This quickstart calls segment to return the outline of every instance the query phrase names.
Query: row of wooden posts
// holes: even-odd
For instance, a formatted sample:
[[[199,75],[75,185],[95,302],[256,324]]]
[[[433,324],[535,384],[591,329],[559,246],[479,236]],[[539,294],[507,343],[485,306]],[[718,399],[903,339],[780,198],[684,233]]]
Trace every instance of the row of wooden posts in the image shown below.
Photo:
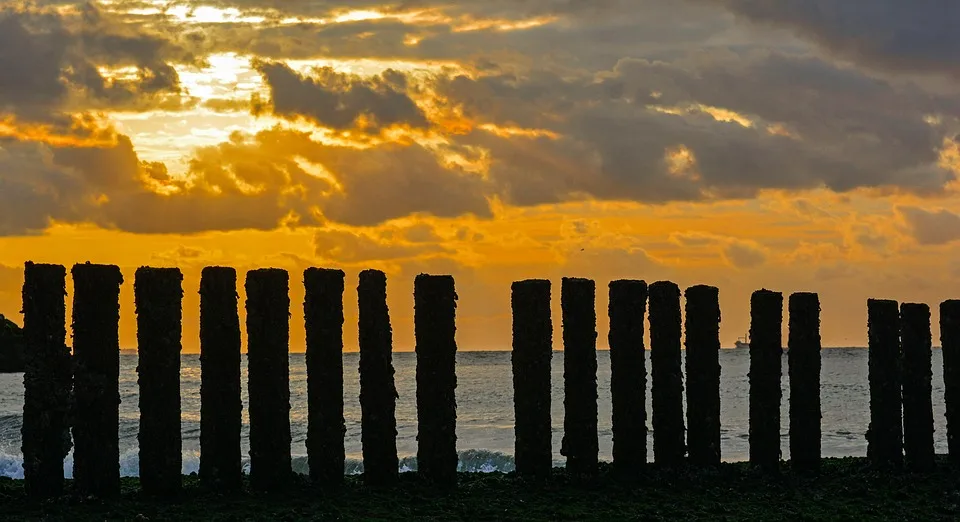
[[[64,492],[63,463],[74,441],[74,488],[85,495],[111,496],[119,493],[119,294],[123,278],[117,266],[79,264],[73,267],[73,356],[65,342],[65,267],[27,262],[23,292],[24,327],[28,350],[22,434],[26,491],[32,496],[54,496]],[[685,290],[685,324],[681,315],[681,289],[673,282],[611,281],[609,301],[614,472],[627,477],[641,470],[647,459],[646,377],[644,319],[650,318],[654,461],[662,465],[717,466],[720,462],[719,291],[713,286],[695,286]],[[925,469],[934,465],[930,312],[927,305],[872,300],[868,301],[871,420],[867,434],[869,459],[886,466]],[[141,487],[147,493],[170,494],[181,488],[180,366],[183,277],[177,268],[142,268],[136,272],[134,288],[137,322],[140,425],[139,438]],[[282,488],[292,476],[289,386],[289,275],[281,269],[249,271],[245,280],[249,366],[250,482],[257,489]],[[200,483],[223,492],[241,489],[241,346],[236,270],[210,266],[203,270],[200,285],[201,406]],[[453,277],[421,275],[415,279],[416,395],[418,418],[418,474],[445,486],[456,482],[456,295]],[[307,452],[311,479],[321,485],[338,485],[344,477],[343,351],[343,271],[312,268],[304,271],[308,416]],[[515,460],[518,475],[545,479],[552,470],[550,361],[552,354],[551,282],[530,279],[512,285]],[[398,476],[392,334],[386,299],[386,275],[369,269],[359,275],[360,398],[364,479],[369,484],[391,484]],[[564,433],[561,452],[571,473],[590,475],[598,471],[596,286],[594,280],[563,278],[561,292],[564,363]],[[771,472],[779,467],[783,295],[762,289],[751,296],[749,462]],[[814,470],[820,465],[820,306],[817,294],[797,293],[789,297],[790,457],[793,469]],[[950,456],[960,457],[960,300],[940,306]],[[685,333],[687,383],[684,388],[680,334]]]

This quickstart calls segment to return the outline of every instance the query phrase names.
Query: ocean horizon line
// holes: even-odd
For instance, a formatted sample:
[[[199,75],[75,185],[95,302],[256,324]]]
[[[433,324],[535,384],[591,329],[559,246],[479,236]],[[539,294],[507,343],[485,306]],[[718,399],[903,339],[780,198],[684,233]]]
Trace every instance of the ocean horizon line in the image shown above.
[[[511,349],[507,348],[505,349],[458,349],[458,353],[511,353]],[[824,346],[821,350],[868,350],[867,346]],[[133,355],[137,354],[137,348],[121,348],[120,353],[126,355]],[[721,351],[748,351],[749,348],[721,347]],[[415,349],[401,349],[397,350],[393,350],[392,353],[406,353],[415,354]],[[200,351],[183,351],[180,355],[199,355]],[[359,349],[346,349],[342,353],[354,353],[359,354]],[[608,347],[598,347],[597,352],[610,352]],[[288,353],[293,354],[305,354],[306,352],[302,350],[295,350]],[[553,349],[552,352],[564,352],[564,349]],[[932,350],[940,350],[941,346],[933,346]],[[651,347],[646,346],[644,351],[649,352]],[[685,347],[681,347],[681,351],[685,351]],[[246,351],[242,351],[241,354],[246,354]]]

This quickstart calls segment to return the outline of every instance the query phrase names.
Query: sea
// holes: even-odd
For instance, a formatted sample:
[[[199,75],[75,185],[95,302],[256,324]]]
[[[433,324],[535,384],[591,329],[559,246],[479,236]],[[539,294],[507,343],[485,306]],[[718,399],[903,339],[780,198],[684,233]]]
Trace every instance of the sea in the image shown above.
[[[511,355],[508,351],[483,352],[460,352],[457,356],[457,442],[460,470],[477,472],[513,471],[514,431]],[[825,457],[866,456],[865,435],[869,422],[868,351],[860,348],[834,348],[822,350],[821,394],[822,408],[822,453]],[[748,460],[748,387],[749,349],[725,349],[720,351],[721,373],[721,454],[724,461]],[[22,478],[21,430],[23,401],[23,374],[0,374],[0,476]],[[417,424],[415,385],[416,354],[403,352],[393,354],[396,385],[399,395],[396,409],[400,471],[416,470]],[[120,466],[123,477],[139,475],[137,438],[138,418],[137,355],[125,353],[120,357]],[[184,475],[198,471],[200,447],[200,356],[186,353],[181,357],[182,443]],[[346,474],[362,473],[361,418],[357,353],[344,353],[344,386]],[[290,354],[290,374],[293,469],[300,473],[308,473],[305,444],[307,432],[307,390],[304,354]],[[612,460],[610,369],[609,351],[598,351],[599,452],[601,460]],[[552,358],[552,412],[554,465],[564,465],[564,458],[559,454],[563,428],[563,351],[555,351]],[[945,413],[941,350],[933,349],[933,402],[936,452],[946,453]],[[781,443],[783,459],[789,458],[789,380],[786,354],[782,366]],[[242,454],[244,469],[248,470],[249,428],[246,355],[242,357],[241,373],[243,402]],[[651,416],[650,381],[648,377],[647,394],[648,430]],[[72,452],[65,461],[65,475],[72,477]],[[648,436],[648,459],[652,461],[652,429]]]

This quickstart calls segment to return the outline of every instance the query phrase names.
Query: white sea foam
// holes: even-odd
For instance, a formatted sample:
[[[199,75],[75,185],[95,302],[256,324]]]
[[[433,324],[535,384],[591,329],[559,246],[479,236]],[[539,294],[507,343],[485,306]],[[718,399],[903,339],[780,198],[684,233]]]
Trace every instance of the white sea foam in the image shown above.
[[[499,472],[508,473],[515,470],[514,457],[502,453],[483,450],[468,450],[459,453],[458,471],[489,473]],[[23,479],[22,454],[0,453],[0,476],[18,479]],[[139,477],[139,456],[136,447],[123,452],[120,457],[120,472],[123,477]],[[183,452],[182,463],[182,473],[186,475],[199,472],[199,455],[196,451]],[[306,456],[293,456],[292,461],[293,472],[305,475],[309,475],[309,464]],[[344,471],[346,475],[354,475],[363,473],[363,460],[347,458]],[[401,473],[417,471],[417,459],[413,456],[400,458],[398,468]],[[64,462],[64,477],[70,479],[73,474],[73,453],[70,452]],[[241,459],[243,473],[249,473],[249,459]]]

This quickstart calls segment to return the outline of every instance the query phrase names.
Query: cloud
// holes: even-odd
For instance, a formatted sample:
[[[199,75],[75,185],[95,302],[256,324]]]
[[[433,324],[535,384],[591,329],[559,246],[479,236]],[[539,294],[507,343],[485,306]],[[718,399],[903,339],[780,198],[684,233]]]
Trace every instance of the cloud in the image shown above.
[[[443,240],[436,232],[433,226],[426,223],[417,223],[403,231],[404,238],[408,241],[414,243],[421,243],[442,242]]]
[[[434,0],[388,4],[369,0],[348,1],[279,2],[275,0],[192,0],[181,2],[167,12],[124,14],[131,6],[116,3],[104,8],[132,24],[149,24],[199,55],[230,52],[273,60],[308,59],[348,59],[464,62],[467,56],[499,67],[535,63],[567,66],[609,67],[622,57],[642,53],[661,53],[719,36],[734,27],[731,19],[718,7],[666,0],[598,0],[591,2],[564,0],[540,0],[520,2],[509,0],[447,2]],[[181,17],[189,7],[200,7],[210,15],[212,9],[231,9],[229,23],[184,23]],[[573,42],[590,42],[574,47]]]
[[[623,279],[644,279],[650,281],[667,278],[673,276],[673,271],[658,260],[653,257],[644,249],[626,244],[615,244],[609,243],[604,247],[590,247],[581,252],[572,252],[554,271],[556,277],[583,276],[588,276],[604,281]]]
[[[36,233],[53,221],[81,222],[141,233],[335,226],[370,227],[408,216],[492,218],[491,205],[526,206],[588,200],[665,203],[751,199],[773,189],[789,194],[818,188],[843,194],[865,188],[939,196],[957,175],[942,162],[942,149],[954,143],[955,125],[933,124],[931,115],[960,114],[960,95],[902,79],[893,80],[819,57],[793,41],[771,43],[735,24],[716,2],[680,3],[663,0],[581,2],[565,0],[462,2],[452,6],[432,1],[389,7],[359,1],[350,8],[375,10],[345,17],[342,2],[287,3],[268,0],[223,0],[204,5],[230,9],[231,23],[188,23],[181,20],[197,2],[186,2],[165,12],[129,11],[132,4],[5,10],[0,62],[23,80],[0,74],[0,129],[2,202],[15,198],[16,215],[0,216],[0,234]],[[263,128],[241,112],[270,111],[278,126],[255,133],[238,132],[219,144],[183,151],[181,165],[145,162],[140,157],[157,151],[110,128],[99,134],[88,116],[97,110],[160,110],[167,119],[191,103],[240,128]],[[226,79],[204,100],[188,98],[177,76],[177,66],[200,63],[212,50],[238,52],[231,65],[260,54],[251,64],[271,94],[268,105],[230,97]],[[308,69],[294,58],[323,58],[330,64],[344,57],[368,57],[378,74],[344,73],[329,67]],[[724,255],[744,267],[759,260],[756,249],[741,244]],[[232,85],[248,93],[260,88],[249,69]],[[409,73],[395,60],[410,60],[431,72]],[[289,23],[288,16],[323,17],[327,22]],[[882,249],[881,239],[862,232],[859,242]],[[302,119],[326,129],[313,136],[302,131]],[[438,69],[432,59],[457,60],[456,68]],[[389,142],[389,129],[402,129],[403,143]],[[331,145],[329,129],[342,140]],[[417,44],[401,44],[412,33]],[[29,179],[12,172],[33,172]]]
[[[89,3],[84,3],[71,11],[60,11],[47,8],[7,6],[0,9],[0,113],[6,112],[28,121],[56,122],[68,119],[63,113],[105,109],[145,110],[159,106],[178,107],[182,103],[179,76],[169,62],[196,63],[196,58],[174,42],[145,28],[126,25]],[[98,67],[116,68],[132,67],[132,75],[125,77],[107,77]]]
[[[52,27],[43,32],[32,33],[25,25],[22,15],[0,11],[0,95],[0,108],[7,110],[16,110],[21,114],[31,116],[44,114],[50,105],[61,102],[67,94],[67,86],[61,81],[62,67],[67,51],[66,34],[59,24],[51,23]]]
[[[755,241],[695,231],[688,232],[675,232],[669,235],[670,242],[686,249],[704,248],[716,251],[723,260],[732,267],[742,269],[749,269],[756,268],[765,264],[768,258],[768,252],[766,248]]]
[[[86,184],[80,176],[57,165],[52,150],[44,144],[33,142],[0,141],[0,204],[4,209],[0,216],[0,235],[36,234],[47,228],[51,219],[68,221],[81,219],[94,208],[92,200],[86,196]]]
[[[349,264],[361,264],[380,261],[391,261],[406,260],[430,254],[446,254],[450,251],[438,244],[405,241],[380,235],[376,231],[354,230],[321,230],[314,235],[315,254],[322,259],[333,262]]]
[[[897,0],[781,0],[768,2],[752,0],[697,0],[706,3],[720,5],[743,17],[758,22],[792,29],[802,36],[811,39],[837,55],[867,65],[894,71],[948,74],[960,78],[960,32],[955,30],[960,23],[960,14],[953,0],[927,0],[912,2]]]
[[[845,280],[848,281],[862,275],[863,271],[855,264],[843,262],[837,262],[826,264],[817,268],[814,274],[814,278],[819,281]]]
[[[559,137],[530,137],[507,140],[478,130],[459,138],[460,142],[490,150],[491,176],[508,202],[522,206],[589,197],[650,202],[753,198],[763,189],[807,190],[824,187],[840,193],[866,187],[884,187],[922,194],[941,193],[956,174],[940,165],[939,151],[948,132],[927,123],[924,115],[941,110],[960,109],[960,97],[935,96],[913,85],[895,84],[809,56],[755,50],[693,53],[671,63],[625,58],[613,69],[582,78],[569,78],[544,70],[523,75],[495,74],[474,79],[466,76],[438,80],[438,91],[467,117],[477,122],[546,130]]]
[[[960,240],[960,216],[948,210],[944,209],[929,211],[918,207],[906,206],[900,206],[895,209],[903,218],[913,238],[922,245],[942,245]]]
[[[767,256],[764,250],[760,245],[750,242],[736,240],[738,241],[731,241],[722,248],[723,256],[728,263],[736,268],[747,269],[759,267],[766,262]]]
[[[56,147],[38,143],[0,142],[0,197],[11,212],[0,214],[0,234],[13,235],[42,231],[52,221],[87,223],[137,233],[195,233],[217,230],[271,230],[281,226],[320,226],[329,221],[355,226],[373,226],[394,219],[418,214],[445,217],[473,216],[492,217],[485,180],[476,175],[447,169],[432,152],[418,145],[389,145],[370,150],[320,144],[304,133],[274,129],[250,137],[236,132],[228,142],[196,150],[184,175],[171,176],[163,164],[140,162],[129,138],[119,134],[114,145],[90,147]]]
[[[401,125],[423,129],[429,125],[426,116],[406,92],[408,85],[406,76],[390,69],[379,75],[365,78],[339,73],[329,67],[315,68],[310,76],[301,75],[285,64],[255,60],[253,66],[262,75],[271,92],[273,113],[284,118],[293,120],[302,117],[319,125],[341,131],[356,128],[369,132],[374,132],[386,127]]]

